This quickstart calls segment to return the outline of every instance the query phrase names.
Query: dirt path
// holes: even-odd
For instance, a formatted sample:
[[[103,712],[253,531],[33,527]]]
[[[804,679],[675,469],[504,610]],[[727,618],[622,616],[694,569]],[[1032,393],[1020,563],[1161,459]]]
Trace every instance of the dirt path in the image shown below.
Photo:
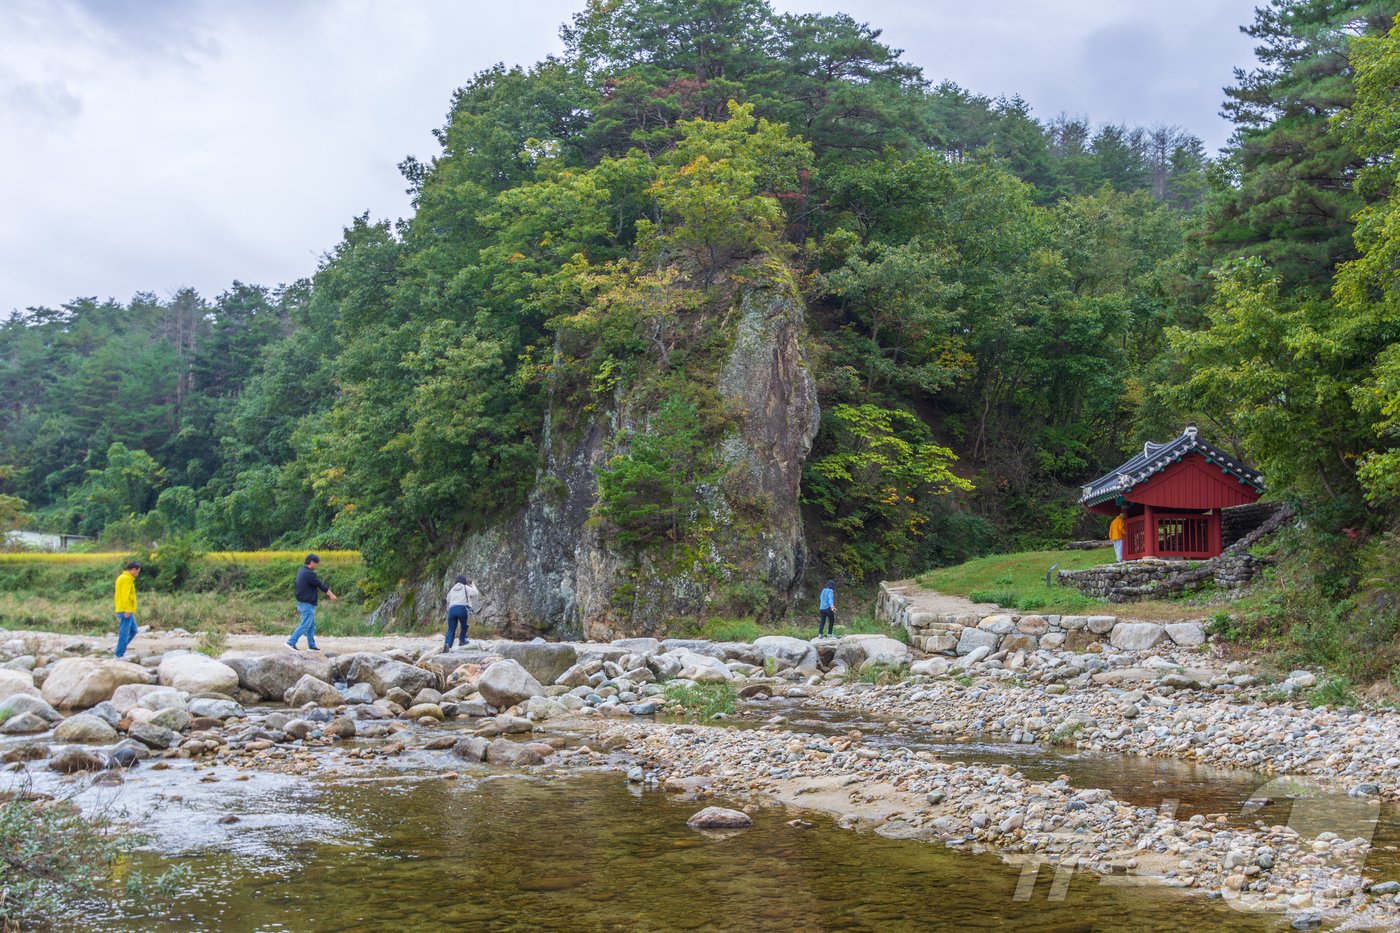
[[[912,604],[911,611],[944,614],[972,614],[983,616],[1006,610],[993,603],[977,603],[963,597],[945,594],[922,586],[912,579],[905,579],[884,584],[888,589],[911,600]]]
[[[884,584],[891,590],[911,600],[913,604],[911,611],[924,611],[942,614],[973,614],[981,616],[999,613],[1018,615],[1028,614],[1029,610],[1006,609],[994,603],[977,603],[963,597],[943,593],[924,587],[912,578]],[[1182,603],[1169,600],[1151,600],[1133,603],[1104,604],[1091,610],[1084,610],[1071,614],[1113,616],[1124,622],[1144,621],[1162,624],[1171,622],[1200,621],[1209,616],[1211,610],[1206,606]]]

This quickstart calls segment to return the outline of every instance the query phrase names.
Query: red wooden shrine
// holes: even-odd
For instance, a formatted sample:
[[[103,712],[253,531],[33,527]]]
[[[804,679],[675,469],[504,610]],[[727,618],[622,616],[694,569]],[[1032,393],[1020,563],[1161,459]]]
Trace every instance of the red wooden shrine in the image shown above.
[[[1195,426],[1188,426],[1182,436],[1163,444],[1146,443],[1142,453],[1084,487],[1080,502],[1092,511],[1112,516],[1126,509],[1127,532],[1123,556],[1126,561],[1147,557],[1178,559],[1206,559],[1222,553],[1221,509],[1254,503],[1264,488],[1261,474],[1216,447],[1199,439]]]

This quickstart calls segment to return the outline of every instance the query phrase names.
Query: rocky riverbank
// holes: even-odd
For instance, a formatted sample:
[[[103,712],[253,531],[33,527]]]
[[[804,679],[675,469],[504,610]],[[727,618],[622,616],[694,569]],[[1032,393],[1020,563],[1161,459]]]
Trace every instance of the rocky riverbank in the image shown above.
[[[1316,675],[1300,670],[1278,685],[1263,682],[1242,663],[1222,664],[1202,652],[1173,652],[1160,655],[1050,655],[1035,669],[1011,670],[992,663],[950,664],[937,659],[914,665],[930,677],[865,689],[835,688],[822,692],[821,703],[898,718],[937,733],[956,735],[990,733],[1018,742],[1066,744],[1083,750],[1166,757],[1275,775],[1307,776],[1355,796],[1400,799],[1400,712],[1390,709],[1312,708],[1301,702],[1284,702],[1316,684]]]
[[[731,730],[711,727],[618,725],[603,733],[601,742],[626,749],[646,765],[632,778],[699,799],[715,795],[830,813],[844,827],[873,829],[885,836],[931,840],[978,849],[993,849],[1034,873],[1043,865],[1069,883],[1073,871],[1192,890],[1227,899],[1242,908],[1288,911],[1298,928],[1308,929],[1325,916],[1357,928],[1393,928],[1400,919],[1400,884],[1365,877],[1362,867],[1369,849],[1368,840],[1325,832],[1311,839],[1288,825],[1235,826],[1225,814],[1177,820],[1169,811],[1125,805],[1105,790],[1074,788],[1064,779],[1041,783],[1028,781],[1009,767],[990,768],[940,760],[926,752],[881,749],[863,742],[859,732],[840,738],[777,729]]]
[[[178,647],[112,661],[81,640],[19,634],[0,644],[0,756],[25,774],[92,772],[96,782],[120,784],[131,768],[169,769],[180,758],[205,780],[235,779],[246,771],[345,772],[409,759],[452,780],[465,767],[542,768],[602,764],[627,770],[638,783],[700,798],[717,796],[780,803],[833,814],[842,825],[1000,852],[1010,858],[1212,893],[1238,903],[1286,910],[1304,926],[1318,916],[1384,926],[1400,922],[1399,885],[1363,871],[1380,798],[1400,798],[1400,725],[1394,712],[1309,709],[1281,700],[1307,689],[1312,675],[1299,671],[1283,684],[1266,684],[1244,665],[1223,663],[1209,648],[1157,647],[1150,651],[975,651],[959,658],[918,658],[904,643],[878,635],[813,640],[769,636],[751,644],[629,638],[610,643],[476,642],[450,652],[386,641],[381,650],[316,653],[238,648],[214,659]],[[859,733],[832,737],[770,725],[756,730],[656,723],[656,714],[680,713],[672,688],[732,684],[732,695],[759,702],[772,696],[814,710],[845,710],[900,722],[900,730],[956,739],[993,735],[1021,744],[1060,744],[1097,752],[1165,756],[1277,774],[1308,775],[1339,790],[1325,826],[1273,825],[1223,813],[1179,819],[1167,810],[1130,806],[1104,790],[1029,779],[1012,768],[967,764],[925,751],[876,746]]]

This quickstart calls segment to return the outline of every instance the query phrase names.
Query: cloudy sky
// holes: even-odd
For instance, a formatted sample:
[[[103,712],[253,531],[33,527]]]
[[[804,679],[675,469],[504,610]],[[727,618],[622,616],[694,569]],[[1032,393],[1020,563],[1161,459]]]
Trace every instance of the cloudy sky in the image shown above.
[[[561,49],[556,30],[582,0],[5,0],[0,3],[0,317],[16,308],[59,304],[78,296],[129,298],[140,290],[166,296],[187,285],[213,296],[235,279],[271,285],[309,275],[351,216],[368,211],[375,217],[402,217],[409,205],[395,165],[407,154],[430,156],[453,89],[493,62],[528,63]],[[774,0],[782,11],[844,11],[884,29],[884,38],[935,81],[948,78],[982,94],[1021,93],[1044,119],[1063,112],[1102,122],[1182,124],[1217,148],[1229,133],[1217,110],[1233,66],[1251,63],[1251,42],[1238,32],[1257,0]]]

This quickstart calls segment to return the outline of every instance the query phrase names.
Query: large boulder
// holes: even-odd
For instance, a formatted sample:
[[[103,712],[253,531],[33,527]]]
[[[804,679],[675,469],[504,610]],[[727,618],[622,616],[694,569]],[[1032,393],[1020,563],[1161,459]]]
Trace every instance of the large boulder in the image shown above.
[[[26,670],[0,669],[0,701],[16,694],[25,694],[37,697],[42,695],[40,691],[35,685],[32,673]]]
[[[656,654],[662,651],[661,642],[657,639],[649,637],[638,637],[634,638],[617,639],[611,642],[612,646],[622,648],[630,653],[643,654]]]
[[[580,661],[565,671],[553,682],[558,685],[574,688],[590,684],[590,678],[596,673],[602,670],[602,662],[595,660],[591,661]]]
[[[725,662],[737,661],[758,666],[762,664],[762,656],[752,643],[745,642],[719,642],[714,646],[722,652],[721,657]]]
[[[596,661],[600,662],[611,661],[618,663],[627,655],[635,652],[631,649],[618,645],[584,642],[573,644],[580,662],[587,662]]]
[[[663,681],[672,679],[678,676],[684,667],[678,655],[668,654],[661,654],[648,657],[648,666],[653,672],[657,679]]]
[[[1175,644],[1185,647],[1196,647],[1205,643],[1206,634],[1201,624],[1194,622],[1169,623],[1164,626],[1167,635]]]
[[[141,709],[155,711],[170,709],[176,709],[183,710],[187,708],[188,695],[173,688],[156,686],[158,687],[142,694],[140,698],[132,709]]]
[[[712,655],[693,652],[683,648],[666,652],[657,659],[673,658],[682,666],[676,676],[701,682],[718,682],[731,680],[733,675],[723,660]]]
[[[887,636],[875,635],[854,635],[842,637],[835,653],[835,662],[844,663],[852,670],[859,670],[863,667],[878,665],[893,667],[907,667],[912,658],[908,645]]]
[[[366,684],[348,686],[343,695],[343,703],[353,705],[373,704],[377,698],[373,688]]]
[[[1162,625],[1146,622],[1122,622],[1113,627],[1109,640],[1112,647],[1121,650],[1148,650],[1160,643],[1167,637]]]
[[[169,748],[180,740],[178,733],[158,725],[150,723],[135,723],[128,730],[129,736],[151,748],[160,749]]]
[[[146,720],[147,724],[170,730],[174,732],[184,732],[190,725],[192,717],[185,709],[170,707],[155,712],[150,718]]]
[[[119,687],[115,690],[109,702],[120,714],[124,715],[140,705],[140,700],[149,693],[172,690],[157,684],[142,683],[138,684],[126,684]]]
[[[0,727],[0,734],[30,734],[45,731],[51,728],[51,723],[32,712],[22,712],[8,718]]]
[[[979,649],[986,648],[984,655],[996,650],[1000,636],[992,632],[979,629],[968,626],[962,629],[955,651],[958,656],[968,656]]]
[[[753,642],[753,647],[758,653],[762,662],[773,661],[776,671],[797,668],[817,670],[818,665],[818,654],[810,642],[799,638],[773,635],[760,637]]]
[[[110,701],[104,701],[89,709],[87,714],[98,718],[114,728],[119,728],[123,716]]]
[[[332,681],[331,662],[319,653],[300,653],[287,650],[268,655],[249,657],[232,657],[225,655],[219,660],[237,673],[240,687],[265,699],[281,702],[289,688],[293,687],[303,676],[309,675],[324,682]]]
[[[245,711],[240,704],[232,700],[209,698],[195,698],[188,703],[188,712],[193,716],[223,720],[245,716]]]
[[[731,829],[746,828],[753,825],[753,820],[748,814],[732,809],[711,806],[703,809],[695,814],[687,821],[687,825],[694,829]]]
[[[543,760],[542,756],[528,745],[503,738],[498,738],[487,747],[486,759],[489,763],[519,767],[540,764]]]
[[[310,703],[323,707],[334,707],[343,704],[342,694],[331,685],[308,675],[303,675],[286,693],[283,699],[286,704],[293,707],[300,707]]]
[[[484,665],[499,657],[496,653],[477,649],[463,649],[459,648],[451,651],[440,651],[423,658],[420,663],[437,672],[446,680],[452,672],[464,665]],[[348,675],[349,667],[353,660],[344,666],[344,673]]]
[[[347,683],[352,684],[365,683],[371,686],[379,696],[385,696],[394,688],[402,690],[411,697],[426,687],[437,687],[438,675],[432,671],[379,655],[364,654],[357,657],[347,672]]]
[[[97,771],[105,769],[106,761],[93,753],[83,749],[70,747],[62,750],[50,761],[48,767],[52,770],[66,774],[70,774],[85,771]]]
[[[150,683],[151,674],[142,666],[118,660],[103,660],[88,658],[64,658],[51,666],[42,686],[42,694],[51,705],[59,709],[86,709],[110,698],[118,687],[131,683]]]
[[[503,659],[488,667],[477,685],[478,690],[486,701],[501,710],[525,701],[534,696],[543,695],[545,690],[538,680],[517,661],[512,659]]]
[[[31,713],[49,723],[56,723],[64,717],[60,714],[41,697],[27,694],[16,694],[0,703],[0,716],[12,717],[25,713]]]
[[[503,642],[493,646],[493,652],[503,658],[515,660],[533,677],[542,684],[552,684],[579,659],[577,652],[572,644],[539,642],[519,643]]]
[[[160,683],[191,694],[216,693],[229,695],[238,689],[240,682],[239,674],[232,668],[212,658],[199,654],[165,656],[159,665],[158,674]]]
[[[480,762],[485,761],[490,743],[487,739],[476,736],[468,736],[457,740],[452,749],[453,754],[470,761]]]
[[[912,663],[910,673],[915,675],[932,676],[940,676],[947,673],[952,668],[952,661],[945,658],[929,658]]]
[[[53,738],[58,741],[94,744],[105,744],[117,741],[117,732],[113,727],[98,717],[86,714],[78,714],[62,721],[54,730]]]
[[[662,643],[662,647],[665,653],[684,651],[696,654],[705,655],[723,661],[727,660],[727,654],[724,647],[713,642],[701,639],[665,639]]]

